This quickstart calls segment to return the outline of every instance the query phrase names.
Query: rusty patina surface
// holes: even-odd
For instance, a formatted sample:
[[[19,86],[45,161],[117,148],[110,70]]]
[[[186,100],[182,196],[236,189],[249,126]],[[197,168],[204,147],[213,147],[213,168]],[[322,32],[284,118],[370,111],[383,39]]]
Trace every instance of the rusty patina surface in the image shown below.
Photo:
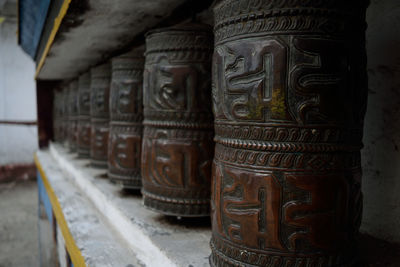
[[[62,138],[62,132],[61,134],[62,128],[62,94],[61,90],[56,90],[55,88],[54,92],[53,101],[53,125],[54,141],[57,142],[61,142]]]
[[[111,75],[111,64],[108,62],[106,63],[91,69],[91,83],[90,81],[91,99],[90,111],[91,119],[91,139],[90,158],[92,166],[102,168],[107,168],[108,164],[108,150],[109,128],[109,99]]]
[[[86,158],[90,156],[91,133],[90,110],[90,72],[87,72],[79,76],[78,99],[78,134],[77,138],[78,138],[77,144],[78,156]]]
[[[60,102],[61,109],[60,113],[61,111],[60,121],[61,119],[60,126],[60,137],[61,143],[65,146],[63,147],[67,147],[68,141],[68,127],[69,121],[68,96],[68,92],[69,88],[65,83],[62,87],[61,91],[61,95],[60,99],[61,103]]]
[[[139,48],[125,54],[112,59],[112,73],[110,99],[110,126],[108,168],[108,175],[110,180],[122,185],[124,188],[137,189],[141,189],[141,177],[140,168],[142,137],[143,105],[143,88],[142,84],[143,78],[144,56],[143,57],[144,49]]]
[[[68,147],[71,153],[72,152],[77,152],[78,120],[78,80],[74,79],[76,80],[71,81],[69,85],[68,92],[68,96],[67,100],[68,104],[68,128],[67,132],[68,136]]]
[[[365,28],[365,1],[274,1],[224,0],[214,6],[215,22],[215,46],[213,64],[213,109],[215,117],[215,157],[213,166],[212,201],[212,253],[210,260],[211,266],[352,266],[355,262],[355,243],[361,219],[362,206],[360,154],[363,121],[366,105],[366,68],[364,32]]]
[[[179,27],[156,30],[148,34],[146,40],[146,58],[144,76],[144,127],[142,153],[142,173],[144,204],[148,207],[164,214],[182,216],[209,216],[211,165],[214,145],[213,140],[213,130],[210,94],[210,75],[212,48],[212,34],[209,28],[204,25],[194,24],[187,24]]]

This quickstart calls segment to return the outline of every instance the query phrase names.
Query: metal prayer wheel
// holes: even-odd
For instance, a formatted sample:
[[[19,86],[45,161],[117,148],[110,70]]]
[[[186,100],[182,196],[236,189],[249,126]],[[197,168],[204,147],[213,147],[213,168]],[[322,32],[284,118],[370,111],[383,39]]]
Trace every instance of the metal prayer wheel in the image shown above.
[[[68,147],[71,153],[72,152],[77,152],[77,133],[78,127],[77,129],[78,123],[78,80],[74,80],[70,83],[68,91],[68,111],[69,109],[68,116],[69,114],[68,121]]]
[[[87,72],[79,76],[78,89],[78,135],[77,146],[78,156],[85,158],[87,158],[90,156],[91,132],[90,109],[90,101],[91,103],[90,94],[90,72]]]
[[[69,109],[68,107],[69,103],[68,98],[69,100],[69,86],[65,85],[64,84],[61,95],[61,99],[62,103],[61,102],[62,108],[61,127],[61,138],[63,146],[66,148],[68,147],[68,139],[69,119]]]
[[[62,102],[61,96],[62,96],[60,91],[54,90],[53,101],[53,127],[54,141],[57,142],[61,142],[61,115],[62,117],[61,100]]]
[[[91,80],[90,84],[91,98],[90,112],[91,116],[91,135],[90,158],[92,166],[102,168],[107,168],[108,164],[108,150],[109,128],[109,99],[111,75],[111,67],[110,63],[106,63],[91,69]]]
[[[211,28],[200,24],[187,24],[185,25],[152,31],[146,35],[145,67],[143,84],[144,88],[144,125],[142,155],[142,174],[144,205],[149,208],[167,215],[186,216],[209,216],[211,165],[214,148],[210,90],[211,60],[213,44]]]
[[[275,1],[225,0],[217,3],[214,8],[215,22],[215,45],[213,61],[213,108],[215,119],[215,156],[213,164],[212,199],[212,235],[210,264],[215,266],[354,266],[356,253],[355,244],[361,219],[362,206],[360,152],[367,91],[366,81],[365,32],[365,1]]]
[[[140,165],[141,157],[143,109],[143,90],[142,86],[144,62],[143,49],[138,49],[112,59],[112,72],[110,98],[110,126],[108,166],[108,176],[110,180],[119,184],[124,188],[137,189],[141,189],[141,182]]]

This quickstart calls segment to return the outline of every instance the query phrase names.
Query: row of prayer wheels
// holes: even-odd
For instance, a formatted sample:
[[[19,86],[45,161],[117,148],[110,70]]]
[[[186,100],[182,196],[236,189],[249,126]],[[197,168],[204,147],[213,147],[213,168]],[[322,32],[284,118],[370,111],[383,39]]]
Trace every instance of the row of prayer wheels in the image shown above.
[[[365,1],[322,1],[222,0],[214,5],[214,32],[206,25],[191,23],[150,31],[146,36],[145,49],[137,48],[106,63],[92,68],[68,84],[55,98],[55,136],[57,141],[67,143],[70,150],[82,157],[89,157],[94,167],[108,168],[108,178],[126,188],[141,188],[145,206],[166,215],[183,216],[211,216],[212,232],[210,264],[214,266],[353,266],[356,262],[355,244],[361,219],[362,207],[360,155],[363,123],[366,105]]]

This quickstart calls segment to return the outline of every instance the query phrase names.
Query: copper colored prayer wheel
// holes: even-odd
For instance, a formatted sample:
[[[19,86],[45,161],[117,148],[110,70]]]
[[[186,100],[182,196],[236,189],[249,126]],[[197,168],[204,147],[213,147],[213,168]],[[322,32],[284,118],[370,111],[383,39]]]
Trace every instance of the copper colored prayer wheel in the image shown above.
[[[68,121],[68,145],[70,152],[77,152],[77,133],[78,127],[77,129],[78,119],[78,80],[74,80],[70,83],[68,91],[68,108],[69,112],[67,113],[69,114]]]
[[[69,103],[69,86],[65,85],[64,85],[62,90],[61,97],[62,112],[61,123],[61,134],[62,138],[61,138],[63,146],[66,148],[68,147],[68,139],[69,119],[69,107],[68,109]]]
[[[58,143],[59,142],[61,142],[61,128],[62,104],[62,99],[61,98],[62,96],[60,91],[54,90],[53,101],[53,129],[54,141]]]
[[[211,165],[214,147],[213,138],[213,118],[211,110],[211,97],[210,73],[213,42],[212,33],[208,26],[197,24],[187,24],[182,26],[151,31],[146,38],[145,70],[144,75],[144,127],[142,153],[142,175],[144,203],[146,207],[167,215],[186,216],[209,216]]]
[[[91,139],[90,158],[92,166],[102,168],[107,168],[108,155],[109,123],[109,99],[111,75],[111,65],[109,62],[91,69],[91,80],[90,84],[91,92],[91,104],[90,108],[91,120]]]
[[[90,109],[90,72],[86,72],[79,77],[78,92],[78,137],[77,144],[78,156],[85,158],[87,158],[90,156],[91,132]]]
[[[214,6],[215,24],[215,46],[213,62],[213,109],[215,117],[215,156],[213,164],[212,201],[212,233],[210,262],[213,266],[354,266],[356,252],[355,243],[361,220],[362,206],[360,152],[367,91],[366,81],[365,34],[365,1],[278,1],[222,0]]]
[[[143,49],[138,49],[112,59],[112,73],[110,97],[110,128],[108,166],[108,176],[110,180],[119,184],[124,188],[137,189],[141,189],[141,179],[140,168],[142,137],[143,105],[143,90],[142,86],[144,62]]]

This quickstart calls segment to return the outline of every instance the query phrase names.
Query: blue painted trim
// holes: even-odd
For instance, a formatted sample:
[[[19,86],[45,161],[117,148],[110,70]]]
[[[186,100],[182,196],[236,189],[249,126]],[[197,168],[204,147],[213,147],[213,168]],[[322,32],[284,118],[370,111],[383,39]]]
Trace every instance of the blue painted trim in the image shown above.
[[[49,0],[19,0],[19,39],[22,49],[32,57],[32,59],[35,59],[40,40],[44,27],[49,9],[51,1]]]

